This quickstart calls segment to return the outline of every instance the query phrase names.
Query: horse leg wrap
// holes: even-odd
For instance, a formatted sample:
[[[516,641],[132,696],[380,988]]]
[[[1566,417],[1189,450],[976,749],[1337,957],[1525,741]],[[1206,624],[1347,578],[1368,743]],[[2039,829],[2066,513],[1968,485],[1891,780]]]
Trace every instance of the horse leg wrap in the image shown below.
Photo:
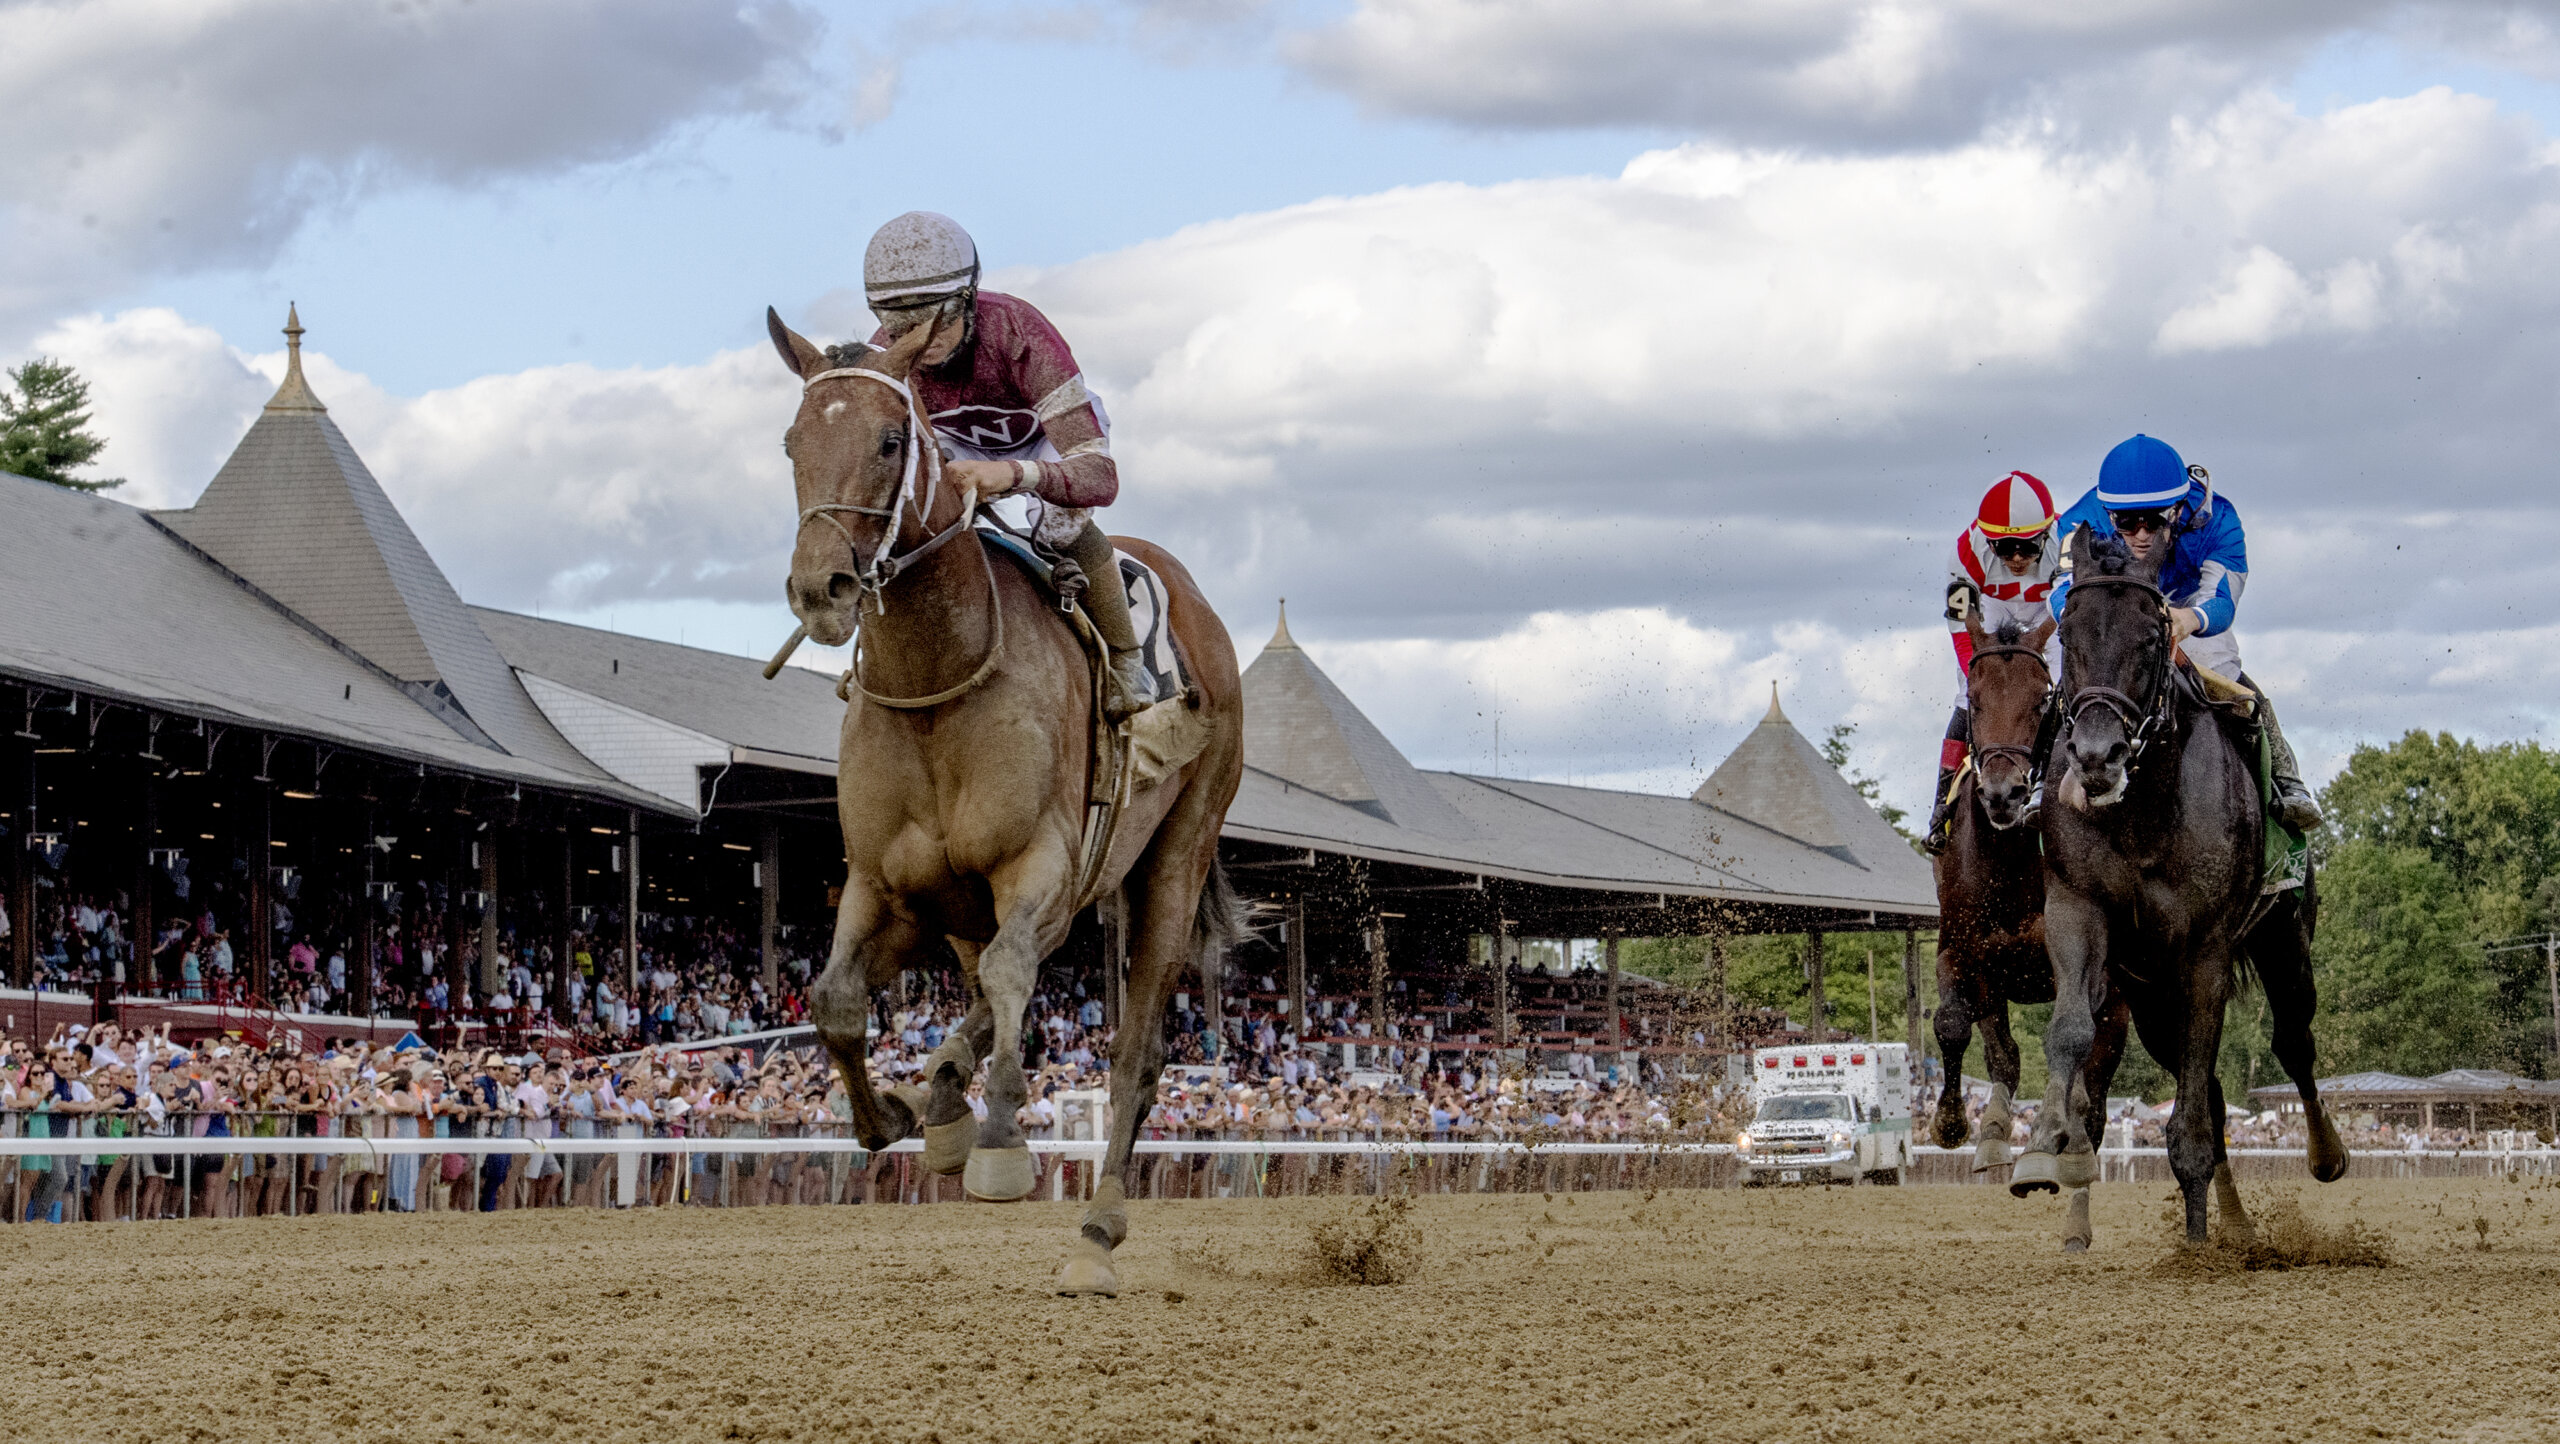
[[[1975,1171],[1979,1172],[2006,1165],[2011,1161],[2010,1138],[2013,1120],[2009,1090],[2005,1084],[1995,1084],[1981,1121],[1976,1151]]]
[[[1096,1184],[1093,1198],[1080,1223],[1084,1236],[1108,1248],[1116,1248],[1126,1237],[1128,1228],[1123,1187],[1119,1178],[1106,1178]]]
[[[2062,1242],[2065,1251],[2075,1253],[2085,1251],[2094,1240],[2090,1214],[2091,1195],[2089,1187],[2083,1186],[2072,1190],[2069,1196]]]

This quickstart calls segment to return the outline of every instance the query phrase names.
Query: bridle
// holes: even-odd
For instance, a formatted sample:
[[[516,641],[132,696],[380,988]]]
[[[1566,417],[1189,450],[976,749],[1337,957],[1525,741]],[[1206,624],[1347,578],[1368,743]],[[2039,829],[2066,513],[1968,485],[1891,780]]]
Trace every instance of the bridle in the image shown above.
[[[952,524],[905,552],[894,551],[902,517],[911,507],[919,525],[928,525],[942,475],[941,453],[919,397],[910,385],[880,372],[860,367],[837,367],[804,378],[804,394],[821,382],[839,378],[859,378],[890,388],[905,401],[910,421],[907,452],[897,491],[886,508],[839,502],[821,503],[801,511],[798,528],[821,519],[836,529],[849,548],[858,592],[855,612],[858,621],[863,603],[868,601],[875,615],[885,615],[887,587],[955,537],[973,529],[979,499],[974,487],[965,491],[962,515]],[[860,629],[852,640],[850,664],[837,686],[840,698],[851,688],[878,705],[905,710],[927,709],[971,691],[992,673],[1003,648],[1003,610],[992,567],[981,546],[981,561],[988,577],[991,634],[983,661],[963,683],[923,697],[895,698],[873,693],[861,682]],[[868,557],[845,524],[836,518],[842,513],[877,518],[888,523],[878,550]],[[920,503],[916,495],[919,477],[925,482]]]
[[[1979,744],[1968,737],[1967,744],[1973,770],[1977,778],[1983,777],[1983,763],[1989,759],[2013,755],[2019,758],[2026,768],[2030,787],[2040,780],[2042,768],[2040,760],[2032,746],[2013,744]],[[1975,667],[1988,657],[2016,656],[2034,659],[2041,674],[2044,669],[2044,655],[2041,649],[2018,643],[1999,643],[1976,649],[1965,665],[1969,688],[1978,692],[1973,680]],[[2050,703],[2051,687],[2049,679],[2034,710],[2041,714]]]
[[[2120,690],[2096,684],[2079,687],[2066,704],[2062,733],[2067,739],[2084,713],[2093,706],[2102,706],[2113,713],[2127,734],[2126,770],[2128,778],[2150,743],[2170,728],[2172,703],[2171,666],[2163,664],[2150,701],[2140,702]],[[2157,586],[2141,578],[2123,575],[2097,575],[2075,581],[2066,614],[2084,589],[2096,588],[2132,591],[2144,597],[2155,607],[2164,639],[2169,631],[2169,603]]]

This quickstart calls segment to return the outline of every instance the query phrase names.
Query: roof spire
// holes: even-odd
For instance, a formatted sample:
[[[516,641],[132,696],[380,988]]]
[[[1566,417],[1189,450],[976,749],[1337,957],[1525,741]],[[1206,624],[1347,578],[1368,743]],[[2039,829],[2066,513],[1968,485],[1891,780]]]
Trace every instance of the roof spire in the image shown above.
[[[1287,625],[1285,596],[1279,599],[1277,627],[1268,645],[1275,648],[1297,649]]]
[[[1779,700],[1778,683],[1773,679],[1771,683],[1771,699],[1769,707],[1762,720],[1764,724],[1770,722],[1784,723],[1788,721],[1780,706]]]
[[[287,371],[275,394],[264,408],[270,412],[326,412],[326,407],[310,389],[303,375],[300,352],[305,328],[299,323],[297,307],[289,300],[288,319],[284,331],[288,344]]]

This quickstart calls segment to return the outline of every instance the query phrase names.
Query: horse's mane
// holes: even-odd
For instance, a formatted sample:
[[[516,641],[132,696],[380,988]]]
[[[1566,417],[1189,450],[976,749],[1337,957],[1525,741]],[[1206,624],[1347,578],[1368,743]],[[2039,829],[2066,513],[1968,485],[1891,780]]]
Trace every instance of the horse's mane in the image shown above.
[[[1992,634],[1993,639],[1998,645],[2007,646],[2020,645],[2025,634],[2023,626],[2015,619],[2002,621]]]
[[[850,341],[826,347],[824,353],[831,368],[849,368],[858,365],[868,356],[879,353],[880,349],[860,341]]]
[[[2095,574],[2112,576],[2123,575],[2134,569],[2135,561],[2129,545],[2122,536],[2111,532],[2101,535],[2092,531],[2087,538],[2086,561]]]

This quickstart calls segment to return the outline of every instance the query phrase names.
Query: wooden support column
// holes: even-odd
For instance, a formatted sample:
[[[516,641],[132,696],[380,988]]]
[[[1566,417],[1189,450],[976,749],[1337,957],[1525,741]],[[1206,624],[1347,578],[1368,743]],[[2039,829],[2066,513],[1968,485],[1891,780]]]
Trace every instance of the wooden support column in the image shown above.
[[[1283,938],[1286,955],[1286,1010],[1293,1030],[1303,1048],[1313,1036],[1308,1010],[1307,943],[1307,912],[1303,893],[1289,898],[1283,926]]]
[[[639,974],[638,961],[638,934],[641,891],[640,878],[640,841],[636,809],[630,809],[628,815],[625,843],[625,874],[626,896],[624,950],[626,965],[626,986],[636,1006]]]
[[[156,889],[150,855],[158,843],[158,772],[146,766],[140,785],[140,822],[137,831],[137,860],[129,934],[130,963],[127,973],[127,988],[134,993],[156,995],[165,992],[153,946],[157,935]]]
[[[368,798],[360,806],[360,828],[357,845],[362,862],[361,937],[350,983],[354,1013],[370,1017],[376,1012],[373,979],[379,957],[380,929],[378,904],[372,894],[376,876],[376,851],[372,842],[376,823],[375,804]]]
[[[566,1026],[570,1017],[569,997],[570,981],[575,971],[576,916],[574,898],[576,875],[575,824],[563,825],[560,848],[561,860],[559,907],[554,929],[555,941],[554,973],[549,993],[552,1015]]]
[[[779,820],[769,815],[761,820],[759,877],[761,897],[761,942],[762,980],[769,999],[777,998],[780,963],[779,919],[781,858],[781,838]]]
[[[272,898],[273,840],[272,795],[264,781],[252,782],[257,791],[256,809],[258,820],[253,839],[255,854],[248,881],[250,886],[245,924],[248,930],[250,991],[272,1005],[274,935]]]
[[[1516,953],[1509,933],[1510,921],[1498,918],[1496,930],[1492,937],[1492,959],[1496,1021],[1496,1044],[1500,1047],[1509,1047],[1513,1039],[1513,1022],[1509,981],[1509,969]]]
[[[35,828],[38,783],[32,742],[20,741],[14,743],[16,781],[23,784],[12,789],[19,806],[13,809],[15,825],[5,843],[8,859],[8,905],[11,923],[10,950],[10,977],[13,988],[26,989],[32,986],[36,926],[33,882],[34,864],[28,841]],[[35,1031],[31,1020],[28,1031]]]
[[[1606,972],[1605,995],[1605,1026],[1607,1037],[1606,1049],[1613,1061],[1623,1066],[1623,1034],[1620,995],[1620,939],[1617,928],[1604,930],[1603,953]]]
[[[1364,925],[1364,938],[1370,962],[1370,988],[1372,1011],[1372,1034],[1378,1044],[1372,1066],[1377,1066],[1389,1041],[1388,950],[1385,919],[1373,912]]]
[[[1829,1024],[1825,994],[1825,936],[1820,929],[1810,929],[1806,935],[1804,968],[1808,989],[1808,1004],[1810,1015],[1807,1025],[1811,1041],[1817,1043],[1826,1042]]]
[[[478,836],[479,887],[483,903],[479,929],[479,990],[484,997],[496,993],[503,980],[503,971],[498,964],[499,907],[498,902],[499,863],[498,858],[499,827],[493,818]]]
[[[1200,964],[1200,1007],[1208,1017],[1207,1035],[1216,1043],[1217,1051],[1208,1061],[1222,1064],[1227,1061],[1227,995],[1224,959],[1212,960],[1203,957]]]
[[[470,978],[464,963],[461,895],[467,874],[461,868],[466,856],[456,854],[447,873],[446,905],[443,911],[444,953],[442,963],[449,996],[449,1006],[459,1011],[462,999],[470,990]]]

